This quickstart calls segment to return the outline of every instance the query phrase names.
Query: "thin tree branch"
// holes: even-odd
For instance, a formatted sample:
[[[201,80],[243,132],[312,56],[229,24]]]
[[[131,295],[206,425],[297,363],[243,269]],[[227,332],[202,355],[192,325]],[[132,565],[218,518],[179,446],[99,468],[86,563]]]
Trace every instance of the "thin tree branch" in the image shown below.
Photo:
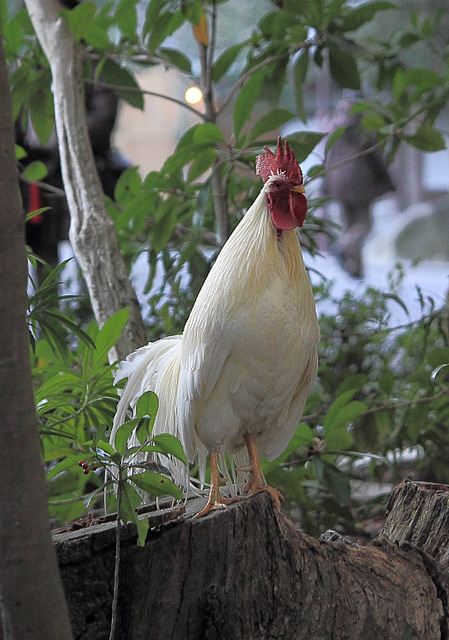
[[[438,400],[444,397],[449,396],[449,388],[443,388],[440,392],[432,396],[426,396],[407,401],[405,400],[397,403],[393,403],[382,405],[378,407],[374,407],[370,409],[367,409],[360,414],[362,416],[372,415],[377,413],[381,411],[390,411],[399,409],[412,407],[417,405],[430,403]]]
[[[141,94],[159,98],[172,102],[188,110],[198,117],[203,120],[207,120],[207,116],[184,101],[170,96],[149,90],[139,89],[141,88],[117,85],[113,85],[90,79],[85,79],[85,82],[91,85],[116,91]]]
[[[120,543],[121,533],[121,501],[122,497],[121,474],[121,469],[119,469],[119,478],[117,494],[117,509],[116,528],[115,551],[114,579],[113,592],[113,599],[111,613],[111,625],[110,629],[109,640],[114,640],[116,632],[117,624],[118,600],[119,595],[120,577],[120,569],[121,547]]]
[[[427,404],[445,397],[449,397],[449,388],[445,387],[438,393],[431,396],[426,396],[410,400],[405,400],[400,402],[381,405],[367,409],[361,412],[360,416],[372,415],[384,411],[392,411],[400,409],[412,407],[421,404]],[[326,415],[325,413],[316,413],[302,416],[301,421],[307,423],[316,420],[324,419]]]
[[[37,180],[30,180],[23,176],[23,174],[19,172],[18,176],[20,181],[29,184],[34,184],[47,191],[48,192],[58,196],[65,197],[65,193],[63,189],[54,186],[45,182]]]
[[[370,146],[365,149],[354,154],[328,167],[324,168],[320,171],[316,173],[313,177],[305,180],[305,185],[309,184],[309,183],[318,178],[322,177],[332,171],[338,168],[361,158],[384,146],[386,142],[393,138],[397,134],[393,133],[388,136]]]

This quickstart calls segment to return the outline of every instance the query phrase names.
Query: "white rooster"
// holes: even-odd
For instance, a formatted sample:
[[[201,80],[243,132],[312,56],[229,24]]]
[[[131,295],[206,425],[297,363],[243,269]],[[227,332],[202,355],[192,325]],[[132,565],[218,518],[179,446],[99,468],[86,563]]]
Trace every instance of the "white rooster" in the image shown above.
[[[209,500],[198,517],[230,503],[220,493],[219,456],[224,453],[233,455],[246,445],[251,475],[245,490],[249,495],[268,490],[279,507],[283,496],[265,483],[258,456],[272,460],[283,452],[294,433],[301,418],[307,395],[316,375],[319,329],[311,286],[304,266],[296,228],[302,226],[307,212],[302,172],[287,142],[284,151],[279,137],[276,155],[265,146],[265,154],[256,158],[256,174],[262,177],[264,184],[257,198],[222,249],[197,298],[182,335],[170,337],[149,344],[130,355],[119,367],[116,379],[129,378],[118,405],[111,438],[126,418],[128,410],[145,391],[152,390],[159,396],[159,408],[153,433],[172,433],[180,437],[187,456],[192,461],[205,448],[209,454],[211,477]]]

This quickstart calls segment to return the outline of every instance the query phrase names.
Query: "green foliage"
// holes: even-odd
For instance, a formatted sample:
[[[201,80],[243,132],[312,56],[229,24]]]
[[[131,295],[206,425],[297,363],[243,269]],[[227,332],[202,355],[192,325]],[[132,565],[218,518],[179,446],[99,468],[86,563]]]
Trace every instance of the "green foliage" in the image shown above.
[[[325,527],[340,527],[344,530],[362,533],[365,521],[385,508],[389,483],[400,480],[411,471],[402,453],[409,451],[413,461],[412,478],[448,483],[449,475],[443,461],[448,452],[447,419],[449,408],[449,392],[446,369],[449,358],[449,336],[446,310],[435,310],[432,300],[422,299],[422,319],[391,330],[389,324],[389,304],[399,304],[408,311],[395,288],[387,294],[369,287],[358,296],[348,293],[340,300],[332,300],[335,306],[334,313],[320,316],[321,336],[318,379],[307,402],[304,416],[296,435],[281,458],[264,467],[267,479],[284,491],[292,508],[300,506],[304,527],[315,534]],[[355,497],[354,488],[369,486],[369,482],[386,482],[384,498]]]
[[[158,400],[153,392],[145,393],[138,401],[134,418],[119,426],[113,447],[107,440],[115,413],[118,397],[113,382],[113,366],[108,363],[108,353],[118,340],[127,321],[128,310],[124,309],[108,319],[100,329],[93,322],[85,331],[77,326],[66,311],[60,311],[59,304],[67,302],[67,296],[58,295],[59,279],[64,263],[53,270],[46,266],[48,274],[42,284],[29,299],[30,310],[28,317],[32,342],[32,362],[36,405],[43,459],[47,466],[50,498],[50,513],[61,521],[70,521],[83,515],[97,497],[113,483],[120,494],[120,516],[125,523],[131,520],[138,529],[139,543],[143,544],[147,528],[147,521],[139,519],[136,510],[141,503],[137,488],[157,497],[168,495],[180,499],[183,493],[165,476],[146,468],[139,457],[142,452],[175,457],[187,463],[181,444],[173,435],[165,434],[152,437],[152,431],[158,408]],[[127,443],[134,431],[137,439],[133,447]]]
[[[85,443],[90,452],[89,460],[93,460],[97,465],[105,468],[107,481],[89,497],[89,502],[101,490],[107,490],[108,486],[113,485],[117,502],[118,515],[124,523],[131,522],[137,527],[139,545],[144,545],[148,528],[148,519],[140,518],[137,511],[142,501],[138,489],[157,498],[169,495],[178,500],[182,499],[182,492],[169,478],[162,474],[147,469],[148,463],[142,461],[141,454],[156,453],[166,456],[176,457],[186,463],[186,459],[179,441],[173,436],[160,440],[162,436],[152,437],[152,430],[158,407],[158,400],[154,393],[150,391],[141,396],[136,413],[137,417],[122,424],[117,430],[114,445],[99,439],[97,431],[93,439]],[[138,438],[138,445],[129,445],[129,439],[134,430]]]
[[[61,312],[59,306],[61,302],[68,302],[74,299],[74,296],[64,295],[59,295],[60,275],[68,261],[61,263],[57,268],[53,269],[37,256],[29,252],[28,256],[31,264],[36,268],[39,264],[43,266],[44,277],[39,288],[30,276],[32,291],[29,295],[27,321],[31,346],[35,349],[36,339],[39,335],[45,338],[46,345],[61,361],[65,361],[69,355],[68,334],[78,338],[82,342],[93,345],[91,339],[68,314]],[[31,217],[46,209],[45,208],[31,213]]]

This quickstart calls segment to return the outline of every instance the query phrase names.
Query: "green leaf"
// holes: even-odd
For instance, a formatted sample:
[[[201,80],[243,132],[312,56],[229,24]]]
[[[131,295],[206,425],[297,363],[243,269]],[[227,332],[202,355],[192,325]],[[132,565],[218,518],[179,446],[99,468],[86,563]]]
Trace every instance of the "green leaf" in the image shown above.
[[[147,391],[139,399],[136,405],[136,416],[139,418],[148,418],[148,424],[138,428],[138,438],[141,443],[145,442],[146,439],[151,436],[159,406],[159,400],[156,394],[152,391]]]
[[[293,70],[294,76],[294,82],[296,106],[299,116],[304,123],[306,120],[306,115],[304,107],[303,94],[303,88],[307,75],[309,64],[309,56],[308,51],[304,51],[298,58]]]
[[[136,407],[136,417],[140,418],[145,417],[150,417],[153,421],[157,413],[159,405],[159,401],[157,395],[152,391],[148,391],[141,395],[137,402]]]
[[[138,546],[144,547],[147,535],[149,528],[149,523],[148,516],[137,519],[136,524],[138,535]]]
[[[75,40],[79,42],[84,36],[86,32],[93,20],[96,12],[96,5],[92,2],[84,2],[79,4],[70,10],[63,10],[62,13],[69,27],[73,34]]]
[[[307,175],[308,179],[311,179],[324,176],[326,172],[326,168],[325,165],[319,164],[318,165],[314,165],[309,168],[307,172]]]
[[[88,495],[85,497],[84,502],[86,509],[89,509],[93,501],[97,496],[103,492],[105,488],[109,485],[109,482],[102,484],[93,491]]]
[[[338,141],[344,134],[346,130],[346,126],[341,126],[334,130],[330,135],[327,141],[326,142],[325,153],[327,154],[336,141]]]
[[[365,24],[371,21],[375,14],[380,11],[395,9],[399,8],[390,2],[379,1],[377,2],[373,2],[367,2],[353,9],[347,14],[344,16],[342,30],[346,32],[349,31],[355,31]]]
[[[125,422],[119,426],[116,432],[114,440],[114,446],[118,453],[123,457],[125,453],[125,451],[128,441],[132,434],[135,429],[140,425],[141,419],[139,418],[134,418]]]
[[[79,376],[69,372],[65,373],[59,373],[46,380],[36,391],[35,397],[37,402],[62,392],[64,393],[71,392],[74,388],[80,386],[80,380]]]
[[[25,149],[19,145],[16,144],[15,147],[15,156],[16,160],[21,160],[27,157],[28,154],[27,153]]]
[[[103,440],[99,440],[96,444],[95,449],[98,455],[102,456],[104,454],[103,453],[115,460],[117,459],[116,453],[117,453],[113,446],[107,442]]]
[[[338,425],[345,426],[350,424],[358,418],[363,412],[367,410],[367,406],[364,402],[360,401],[351,401],[343,407],[339,411],[334,418],[334,422]]]
[[[238,136],[245,122],[250,119],[252,110],[259,97],[262,87],[263,81],[265,77],[265,70],[260,70],[252,75],[243,86],[238,95],[235,102],[233,117],[235,135]]]
[[[366,403],[359,401],[350,401],[357,390],[358,389],[350,389],[341,394],[334,402],[329,409],[323,422],[323,426],[325,430],[325,441],[327,450],[343,450],[349,448],[353,442],[353,436],[346,428],[363,413],[367,408]]]
[[[410,313],[408,308],[406,304],[402,298],[397,294],[392,292],[393,293],[383,293],[382,296],[385,300],[391,300],[397,303],[401,308],[409,319],[410,317]]]
[[[170,495],[179,500],[181,500],[183,496],[182,492],[171,480],[160,474],[149,471],[144,471],[144,472],[130,476],[130,480],[141,489],[155,497],[160,497]]]
[[[351,497],[351,492],[349,480],[349,477],[335,466],[327,461],[323,461],[322,477],[324,486],[328,489],[330,493],[334,495],[340,505],[348,505]]]
[[[290,145],[293,149],[298,163],[302,163],[309,155],[326,134],[306,131],[289,135],[288,140]]]
[[[377,131],[383,127],[386,123],[384,118],[377,114],[371,113],[363,116],[361,123],[363,128],[370,131]]]
[[[189,74],[191,73],[191,63],[189,59],[182,53],[174,49],[160,48],[159,50],[159,54],[162,59],[168,61],[170,64],[175,66],[183,72]]]
[[[191,164],[189,168],[187,179],[189,183],[201,176],[213,166],[217,159],[217,155],[214,149],[206,149],[197,154],[197,155]]]
[[[321,455],[314,455],[312,458],[312,465],[314,473],[316,479],[320,484],[324,484],[324,462]]]
[[[121,0],[118,4],[115,14],[115,20],[122,32],[130,42],[136,41],[137,21],[136,4],[136,0]]]
[[[25,219],[26,222],[46,211],[50,210],[52,208],[48,207],[42,207],[38,209],[30,212],[26,214]]]
[[[92,22],[92,23],[88,25],[83,38],[87,44],[94,48],[98,52],[105,52],[109,49],[111,45],[108,36],[107,31],[103,28],[96,22]]]
[[[358,389],[351,389],[344,392],[333,402],[326,415],[323,424],[326,434],[332,430],[342,427],[345,427],[363,411],[367,408],[363,402],[355,401],[350,401]]]
[[[221,129],[216,125],[212,123],[204,123],[195,127],[193,132],[192,141],[196,144],[214,144],[218,142],[224,143],[223,133]]]
[[[163,453],[175,457],[187,465],[188,461],[186,457],[181,443],[178,438],[177,438],[171,434],[165,433],[153,437],[152,441],[155,445],[161,449]]]
[[[440,371],[448,367],[449,367],[449,363],[443,363],[434,369],[431,374],[431,379],[432,383],[435,383],[437,377]]]
[[[39,180],[42,180],[47,177],[48,173],[47,168],[44,163],[39,160],[35,160],[27,165],[22,173],[23,177],[31,182],[35,182]]]
[[[157,253],[165,248],[170,239],[177,222],[177,211],[174,202],[170,199],[169,199],[162,202],[158,208],[157,212],[157,218],[151,229],[151,242],[153,250]]]
[[[260,118],[256,123],[249,134],[248,143],[256,139],[261,135],[268,132],[276,130],[286,122],[290,120],[294,117],[294,114],[285,109],[279,108],[275,108]]]
[[[301,422],[299,425],[293,438],[294,438],[296,447],[304,446],[308,446],[313,443],[315,438],[314,433],[310,427],[305,423]]]
[[[156,10],[150,7],[153,19],[150,21],[148,14],[144,29],[144,32],[150,33],[149,48],[150,54],[154,54],[156,49],[165,39],[168,36],[170,23],[173,15],[169,12],[159,13],[156,16]]]
[[[131,522],[137,525],[138,521],[137,509],[142,502],[142,500],[135,488],[131,483],[131,478],[128,478],[121,483],[121,492],[122,490],[121,500],[120,517],[124,524]]]
[[[181,10],[174,13],[166,12],[159,15],[151,27],[151,34],[149,42],[149,51],[153,54],[159,46],[163,43],[166,38],[174,33],[185,21],[185,18]]]
[[[48,481],[52,479],[62,472],[77,466],[79,461],[84,459],[85,455],[80,453],[66,458],[58,463],[47,472],[46,476]]]
[[[363,386],[369,383],[370,379],[369,375],[362,373],[358,373],[351,375],[346,375],[342,381],[338,386],[335,391],[335,398],[344,392],[351,390],[354,391],[361,390]]]
[[[212,78],[214,82],[218,82],[222,76],[226,73],[236,59],[243,47],[247,43],[238,43],[225,50],[219,57],[213,65]]]
[[[444,139],[440,132],[435,129],[428,123],[424,123],[418,130],[416,134],[412,136],[404,136],[404,138],[408,143],[422,151],[429,152],[434,152],[442,150],[446,148]]]
[[[332,78],[342,87],[360,91],[361,85],[360,76],[358,71],[357,64],[355,57],[346,51],[336,46],[332,43],[329,43],[329,65]]]
[[[127,102],[132,106],[137,108],[143,111],[144,105],[144,98],[139,86],[134,77],[129,71],[112,60],[108,58],[102,67],[100,77],[101,81],[113,87],[117,87],[116,92],[118,96]],[[124,87],[123,91],[118,87]],[[126,90],[128,87],[129,91]]]
[[[90,336],[65,314],[57,309],[47,309],[46,312],[48,316],[56,319],[59,323],[67,328],[72,334],[76,336],[89,347],[95,348],[95,345],[93,341]]]
[[[166,0],[151,0],[148,5],[143,33],[146,34],[153,29],[155,23],[164,5]]]
[[[198,25],[200,22],[204,13],[203,8],[203,4],[204,4],[202,0],[191,0],[188,2],[182,2],[182,9],[183,13],[190,22],[194,25]]]
[[[406,49],[420,42],[421,42],[422,38],[419,34],[410,32],[402,34],[399,40],[399,44],[401,48]]]
[[[94,358],[95,371],[107,360],[107,355],[110,349],[114,346],[121,335],[129,316],[129,311],[127,307],[117,312],[107,320],[99,331],[95,340],[96,352]]]
[[[378,382],[381,389],[385,393],[389,395],[392,393],[395,380],[395,375],[392,371],[388,371],[383,372],[382,376],[379,378]]]
[[[325,443],[326,451],[344,451],[352,447],[354,443],[354,438],[351,432],[348,431],[346,427],[340,427],[327,431],[325,438]]]
[[[349,389],[337,397],[331,405],[327,412],[322,426],[326,429],[330,427],[334,422],[334,417],[343,406],[352,399],[356,392],[356,389]]]
[[[132,167],[128,167],[120,176],[116,184],[114,191],[114,197],[116,201],[123,205],[130,201],[142,192],[142,180],[140,176],[138,166],[134,166]]]
[[[43,75],[41,81],[39,90],[35,93],[33,93],[30,105],[30,115],[33,127],[42,145],[47,143],[54,128],[54,112],[53,97],[48,84],[48,88],[44,83],[46,79]]]

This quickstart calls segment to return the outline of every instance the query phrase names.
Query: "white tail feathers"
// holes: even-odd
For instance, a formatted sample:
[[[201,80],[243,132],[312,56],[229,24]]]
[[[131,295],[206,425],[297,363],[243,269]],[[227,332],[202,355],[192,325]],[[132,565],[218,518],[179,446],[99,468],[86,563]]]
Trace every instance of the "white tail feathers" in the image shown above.
[[[133,413],[140,396],[147,391],[154,391],[159,400],[159,407],[153,429],[153,435],[169,433],[183,440],[182,435],[179,431],[176,405],[182,340],[182,336],[175,336],[165,338],[154,343],[150,343],[131,354],[119,366],[115,378],[115,382],[128,377],[127,382],[122,392],[117,408],[110,439],[113,444],[118,429],[129,417],[129,407]],[[174,482],[188,492],[192,491],[188,467],[178,460],[158,455],[156,461],[168,468]],[[131,436],[130,445],[134,446],[139,444],[135,436]],[[146,455],[142,455],[141,459],[148,459]]]
[[[159,406],[153,429],[153,435],[168,433],[178,437],[185,448],[184,435],[180,426],[180,418],[177,407],[182,341],[182,335],[165,338],[149,344],[130,354],[125,361],[121,362],[115,376],[115,383],[127,377],[127,382],[122,392],[117,408],[110,439],[113,444],[117,430],[127,420],[131,417],[140,396],[147,391],[153,391],[158,396]],[[235,495],[246,481],[247,474],[240,471],[241,467],[247,464],[246,452],[242,451],[229,457],[230,469],[227,465],[224,453],[220,454],[220,470],[225,477],[229,476],[227,484],[231,495]],[[178,485],[189,495],[198,495],[198,490],[190,479],[189,468],[177,459],[157,454],[155,462],[167,468],[174,482]],[[205,479],[207,450],[195,436],[195,448],[194,455],[198,460],[200,480],[203,486]],[[134,434],[129,441],[129,446],[139,446],[137,438]],[[139,458],[139,463],[148,459],[148,454],[142,454]]]

